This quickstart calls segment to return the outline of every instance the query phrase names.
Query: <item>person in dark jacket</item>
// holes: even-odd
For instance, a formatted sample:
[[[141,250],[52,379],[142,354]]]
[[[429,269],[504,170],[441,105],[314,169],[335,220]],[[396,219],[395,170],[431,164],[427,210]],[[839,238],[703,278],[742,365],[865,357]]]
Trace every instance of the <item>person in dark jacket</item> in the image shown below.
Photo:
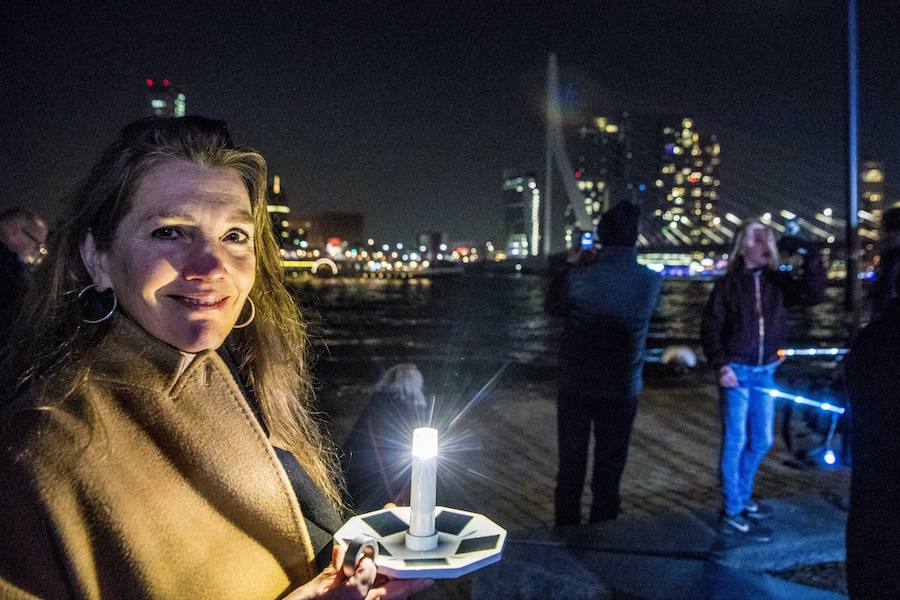
[[[643,357],[649,322],[657,302],[661,284],[659,275],[637,263],[636,243],[640,210],[630,202],[621,202],[604,214],[597,228],[597,237],[602,246],[599,251],[591,250],[570,255],[570,266],[553,278],[548,290],[547,309],[553,314],[566,317],[559,357],[557,414],[559,463],[555,493],[555,522],[557,526],[579,524],[581,517],[581,497],[586,473],[587,453],[592,424],[595,443],[592,482],[592,504],[589,517],[591,522],[615,519],[620,511],[619,485],[625,464],[638,395],[642,386]]]
[[[814,252],[804,254],[801,277],[778,269],[778,255],[774,231],[760,221],[753,220],[742,225],[736,233],[727,273],[716,282],[704,310],[701,326],[701,340],[708,363],[718,374],[723,438],[719,465],[723,504],[719,525],[720,534],[741,536],[758,541],[769,541],[772,532],[756,523],[770,516],[770,509],[752,499],[753,484],[757,469],[773,442],[774,414],[774,398],[764,390],[774,388],[774,372],[779,362],[777,352],[786,342],[787,308],[794,304],[816,304],[823,299],[826,285],[825,270],[820,257]]]
[[[401,363],[388,369],[373,387],[369,404],[358,419],[345,445],[343,464],[350,504],[358,514],[383,508],[388,501],[402,506],[409,504],[409,456],[412,434],[415,427],[426,423],[426,402],[423,390],[424,378],[415,364]]]
[[[881,233],[879,245],[879,262],[875,281],[870,291],[872,318],[875,319],[884,310],[893,306],[900,294],[900,288],[898,284],[900,280],[900,203],[895,203],[884,211],[881,222]]]
[[[47,228],[42,218],[29,209],[17,207],[7,209],[0,213],[0,282],[0,331],[4,330],[14,315],[19,301],[26,291],[31,279],[31,267],[39,262],[46,252],[44,246],[47,236]]]
[[[845,363],[848,393],[851,407],[852,466],[850,498],[846,536],[847,574],[850,598],[863,599],[900,598],[900,521],[895,517],[900,503],[900,442],[900,364],[900,299],[896,292],[900,287],[900,271],[895,260],[887,261],[883,259],[878,272],[878,281],[893,292],[881,298],[878,314],[859,334]],[[888,210],[883,218],[883,235],[890,234]],[[894,219],[900,218],[900,207],[895,207]]]

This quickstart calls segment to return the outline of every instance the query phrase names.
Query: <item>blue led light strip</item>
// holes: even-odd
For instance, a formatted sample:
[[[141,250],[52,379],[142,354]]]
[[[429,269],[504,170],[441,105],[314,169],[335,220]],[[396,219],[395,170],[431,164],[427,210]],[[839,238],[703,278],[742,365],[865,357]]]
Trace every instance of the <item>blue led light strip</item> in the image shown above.
[[[784,392],[771,388],[752,386],[749,388],[768,394],[774,398],[778,398],[790,400],[795,403],[814,407],[824,411],[835,413],[839,415],[844,414],[845,408],[828,403],[814,400],[801,396]]]

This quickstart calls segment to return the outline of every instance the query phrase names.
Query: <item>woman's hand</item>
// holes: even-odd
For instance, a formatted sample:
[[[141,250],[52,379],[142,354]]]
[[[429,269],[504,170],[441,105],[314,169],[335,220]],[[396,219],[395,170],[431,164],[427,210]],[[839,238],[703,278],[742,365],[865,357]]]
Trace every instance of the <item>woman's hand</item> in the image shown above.
[[[739,383],[737,376],[731,367],[726,365],[719,369],[719,385],[724,388],[731,388],[738,387]]]
[[[310,600],[314,599],[333,600],[403,600],[414,594],[431,586],[434,582],[429,579],[392,580],[378,574],[374,563],[368,555],[361,558],[353,575],[346,577],[341,568],[344,557],[344,550],[338,545],[334,545],[332,555],[332,564],[310,582],[293,591],[285,600]]]

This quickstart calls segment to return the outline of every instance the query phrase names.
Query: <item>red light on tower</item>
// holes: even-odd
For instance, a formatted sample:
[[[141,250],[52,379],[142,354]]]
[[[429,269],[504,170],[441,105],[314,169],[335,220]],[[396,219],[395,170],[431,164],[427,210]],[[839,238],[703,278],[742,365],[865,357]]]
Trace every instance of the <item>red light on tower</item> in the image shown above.
[[[145,80],[148,87],[152,87],[153,85],[153,80],[149,78]]]
[[[163,85],[167,87],[171,84],[170,83],[168,79],[164,79],[163,81]]]

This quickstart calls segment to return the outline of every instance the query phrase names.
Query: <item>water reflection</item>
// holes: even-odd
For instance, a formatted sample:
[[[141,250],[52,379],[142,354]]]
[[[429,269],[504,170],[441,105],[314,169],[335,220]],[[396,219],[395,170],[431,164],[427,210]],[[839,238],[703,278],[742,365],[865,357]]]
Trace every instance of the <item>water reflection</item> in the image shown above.
[[[543,314],[543,299],[547,280],[541,275],[468,275],[459,277],[428,279],[305,279],[292,288],[311,326],[313,349],[321,368],[331,363],[388,365],[403,361],[444,364],[481,362],[493,369],[508,362],[521,368],[553,368],[562,322]],[[648,346],[657,348],[676,343],[698,346],[701,311],[713,283],[706,281],[666,279],[657,311],[651,322]],[[846,334],[842,307],[843,289],[831,286],[826,301],[817,307],[793,309],[791,313],[789,338],[792,344],[808,345],[845,340]]]

